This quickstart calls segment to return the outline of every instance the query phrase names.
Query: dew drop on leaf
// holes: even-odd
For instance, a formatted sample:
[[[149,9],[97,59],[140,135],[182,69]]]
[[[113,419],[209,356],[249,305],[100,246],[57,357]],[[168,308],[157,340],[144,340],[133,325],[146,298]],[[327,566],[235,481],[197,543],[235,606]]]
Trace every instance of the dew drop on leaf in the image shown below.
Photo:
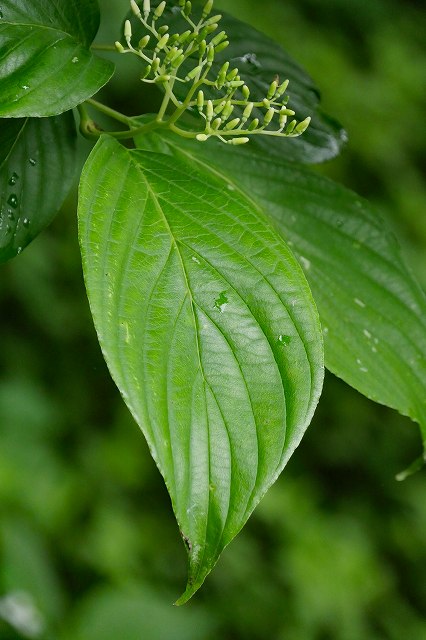
[[[25,217],[22,222],[23,226],[27,228],[30,226],[30,220],[26,217]]]
[[[10,206],[16,209],[18,206],[18,199],[16,195],[17,194],[11,194],[8,199],[7,202]]]
[[[301,265],[304,270],[309,270],[311,265],[311,264],[310,260],[309,260],[303,256],[299,256],[299,258]]]
[[[19,178],[18,174],[15,172],[13,172],[8,182],[8,183],[10,186],[14,186]]]
[[[291,340],[291,336],[285,335],[286,334],[281,334],[278,336],[277,343],[282,346],[287,346],[290,344]]]
[[[29,162],[31,166],[35,166],[36,164],[36,160],[34,158],[30,157],[29,160]]]

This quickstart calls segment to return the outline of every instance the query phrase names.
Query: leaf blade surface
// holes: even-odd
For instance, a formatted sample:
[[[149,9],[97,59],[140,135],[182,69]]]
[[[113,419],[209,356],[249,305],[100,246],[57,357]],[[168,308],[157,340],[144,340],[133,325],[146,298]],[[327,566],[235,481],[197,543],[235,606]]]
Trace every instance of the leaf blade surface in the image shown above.
[[[304,276],[288,249],[252,203],[228,188],[229,184],[187,162],[139,150],[129,151],[106,137],[95,147],[83,173],[79,207],[80,239],[87,290],[100,343],[112,375],[132,413],[144,433],[153,456],[164,477],[189,555],[188,585],[182,603],[197,590],[227,544],[241,528],[263,494],[280,473],[310,421],[322,386],[322,348],[315,309]]]

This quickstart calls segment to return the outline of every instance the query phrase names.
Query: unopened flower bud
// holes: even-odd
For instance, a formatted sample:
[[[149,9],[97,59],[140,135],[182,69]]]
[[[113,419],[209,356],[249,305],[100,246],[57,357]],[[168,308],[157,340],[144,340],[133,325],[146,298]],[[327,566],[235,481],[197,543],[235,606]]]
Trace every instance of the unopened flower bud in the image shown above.
[[[192,11],[192,4],[189,0],[185,2],[185,5],[183,9],[183,12],[185,16],[189,17]]]
[[[139,50],[143,50],[147,45],[149,43],[150,37],[149,35],[145,35],[139,42],[138,44],[138,48]]]
[[[225,31],[221,31],[220,33],[213,37],[210,43],[213,47],[215,47],[221,43],[221,42],[227,38],[227,35]]]
[[[209,136],[205,134],[201,133],[196,135],[196,139],[201,142],[203,142],[207,140]]]
[[[130,0],[131,9],[135,16],[136,16],[139,18],[141,18],[141,13],[139,8],[135,0]]]
[[[278,83],[274,80],[271,84],[268,90],[267,97],[267,99],[272,99],[275,95],[278,87]]]
[[[213,7],[213,0],[207,0],[206,4],[204,6],[202,13],[202,18],[205,18],[210,14]]]
[[[292,134],[297,124],[297,122],[296,120],[292,120],[289,124],[286,129],[286,134]]]
[[[124,27],[124,36],[128,44],[132,36],[132,33],[131,24],[129,20],[125,20]]]
[[[204,103],[204,94],[202,90],[200,90],[198,91],[197,100],[197,107],[199,112],[201,113],[203,109]]]
[[[249,98],[250,94],[250,90],[248,86],[244,84],[241,89],[243,97],[247,100]]]
[[[279,86],[276,92],[276,96],[277,98],[283,95],[288,87],[289,81],[288,79],[279,85]]]
[[[155,50],[156,52],[161,50],[164,48],[168,41],[170,36],[169,35],[168,33],[165,33],[160,39],[157,44],[155,48]]]
[[[167,1],[163,0],[156,8],[154,11],[153,19],[156,20],[161,17],[163,13],[166,6],[166,2]]]
[[[248,128],[249,131],[253,131],[257,129],[259,125],[259,120],[258,118],[254,118],[250,124]]]
[[[227,122],[227,123],[224,128],[226,130],[230,130],[236,128],[240,122],[240,118],[235,118],[232,120]]]
[[[310,123],[311,119],[311,117],[307,117],[302,121],[297,124],[294,130],[294,133],[301,134],[307,129]]]
[[[119,53],[124,53],[125,51],[124,47],[122,45],[119,41],[116,41],[114,44],[114,45],[116,49]]]
[[[237,138],[232,138],[227,141],[228,144],[235,145],[241,145],[245,144],[249,142],[249,138],[247,137],[235,137]]]
[[[213,104],[211,100],[207,100],[206,107],[206,115],[207,121],[211,121],[213,117],[214,113],[214,111]]]
[[[215,53],[217,54],[219,53],[229,46],[229,41],[227,40],[225,40],[215,47]]]
[[[251,114],[254,106],[254,104],[253,102],[249,102],[246,106],[243,112],[242,121],[245,122],[247,121]]]
[[[150,0],[143,0],[143,13],[145,20],[148,18],[150,11],[151,7],[150,6]]]
[[[275,112],[274,108],[270,107],[268,110],[265,114],[263,121],[263,125],[266,126],[271,122],[274,116]]]

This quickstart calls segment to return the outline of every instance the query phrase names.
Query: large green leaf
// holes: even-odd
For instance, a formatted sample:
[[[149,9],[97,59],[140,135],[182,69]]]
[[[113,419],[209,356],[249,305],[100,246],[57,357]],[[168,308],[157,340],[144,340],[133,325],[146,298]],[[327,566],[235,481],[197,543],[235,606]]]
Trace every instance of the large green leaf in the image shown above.
[[[229,181],[217,177],[207,168],[165,155],[125,148],[106,136],[97,143],[83,171],[80,188],[79,209],[80,238],[87,291],[101,347],[113,377],[131,411],[143,431],[168,488],[189,556],[188,587],[180,602],[187,600],[199,587],[224,548],[239,531],[268,487],[275,481],[309,424],[323,384],[322,346],[317,315],[303,272],[280,236],[271,227],[258,207],[236,190]]]
[[[227,32],[231,44],[216,58],[211,74],[217,73],[225,60],[230,60],[231,66],[238,68],[242,77],[251,90],[251,99],[262,100],[266,95],[271,82],[278,74],[281,80],[290,79],[288,93],[290,100],[289,106],[296,111],[297,118],[301,120],[308,116],[312,117],[311,124],[303,136],[295,138],[254,137],[251,144],[261,150],[266,150],[269,155],[284,157],[289,161],[308,163],[319,163],[338,155],[347,138],[346,133],[338,122],[322,112],[319,106],[320,93],[313,81],[303,68],[277,43],[250,25],[220,10],[223,17],[218,28]],[[173,2],[168,2],[163,21],[170,26],[170,32],[184,32],[188,27]],[[130,11],[127,18],[132,19],[135,41],[144,33],[139,23]],[[173,91],[183,100],[188,90],[188,84],[175,83]],[[264,111],[254,109],[253,116],[263,119]],[[199,8],[194,10],[194,16],[201,12]],[[192,115],[198,116],[195,108]],[[196,64],[194,60],[192,66]]]
[[[299,259],[309,282],[319,311],[324,333],[326,367],[369,398],[396,409],[420,424],[424,446],[426,451],[426,296],[404,264],[396,239],[386,228],[378,213],[364,200],[352,192],[323,177],[304,169],[246,148],[224,148],[213,142],[195,145],[175,136],[162,135],[163,152],[166,144],[180,158],[183,152],[190,161],[204,164],[247,194],[267,212]]]
[[[31,118],[0,120],[0,263],[21,252],[51,221],[59,209],[71,186],[75,175],[76,147],[76,131],[72,111],[49,118]]]
[[[43,116],[55,115],[71,109],[97,92],[111,77],[114,67],[112,63],[93,54],[89,48],[99,26],[99,12],[96,0],[4,0],[1,5],[0,34],[0,57],[1,61],[0,84],[0,116],[6,117]]]

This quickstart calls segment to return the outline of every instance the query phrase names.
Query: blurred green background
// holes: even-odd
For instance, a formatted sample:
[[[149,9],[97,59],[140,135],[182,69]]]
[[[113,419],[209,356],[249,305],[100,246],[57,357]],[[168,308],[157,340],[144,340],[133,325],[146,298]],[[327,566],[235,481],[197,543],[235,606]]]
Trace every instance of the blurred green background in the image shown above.
[[[0,434],[0,640],[35,638],[43,640],[360,640],[424,640],[426,636],[426,496],[424,471],[399,484],[393,477],[420,453],[418,427],[391,411],[370,402],[330,375],[326,380],[324,395],[313,423],[279,481],[268,493],[241,534],[226,551],[199,594],[185,608],[171,606],[185,586],[185,553],[170,507],[169,498],[140,433],[125,409],[103,363],[85,298],[76,240],[75,191],[52,226],[17,259],[1,267]],[[341,157],[318,169],[373,200],[399,236],[409,264],[426,286],[426,189],[422,173],[425,163],[425,14],[421,3],[381,0],[229,0],[226,9],[271,35],[305,66],[322,90],[324,108],[346,126],[350,140]],[[141,111],[142,94],[132,69],[115,80],[108,99],[119,89],[121,107],[131,113]],[[120,20],[127,9],[127,0],[101,1],[104,19],[98,41],[115,41]]]

